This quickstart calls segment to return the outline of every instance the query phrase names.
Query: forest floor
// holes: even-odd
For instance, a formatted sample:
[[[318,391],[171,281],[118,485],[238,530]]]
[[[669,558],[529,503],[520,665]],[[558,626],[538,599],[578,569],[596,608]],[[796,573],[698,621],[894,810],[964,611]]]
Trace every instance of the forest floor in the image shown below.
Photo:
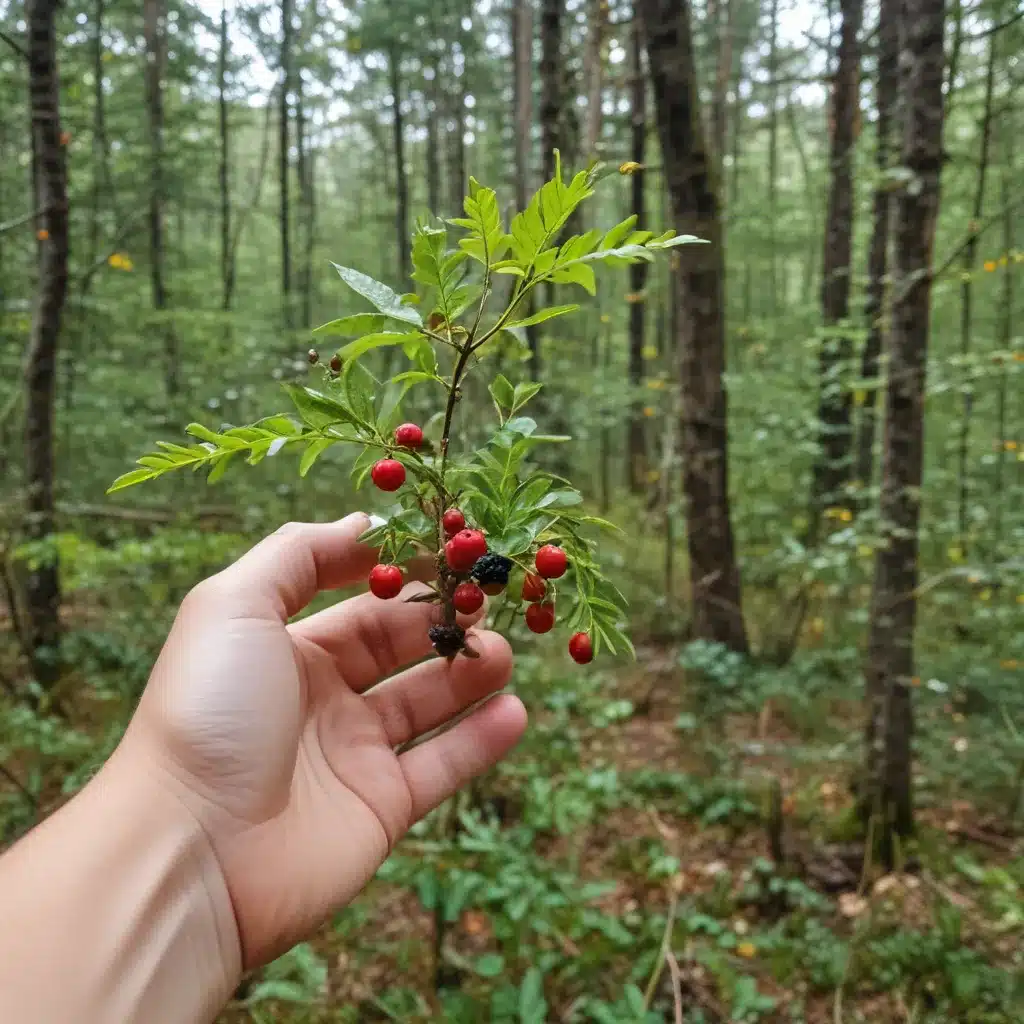
[[[810,745],[783,708],[766,704],[755,714],[727,714],[709,731],[696,726],[695,690],[669,650],[641,650],[642,669],[604,677],[591,691],[529,690],[531,734],[508,766],[483,783],[466,803],[464,820],[446,819],[404,841],[394,866],[310,945],[255,982],[222,1021],[540,1021],[839,1022],[1017,1021],[1024,1019],[1020,941],[1024,935],[1024,841],[962,799],[926,807],[902,872],[887,874],[862,865],[846,759],[836,757],[835,739],[857,733],[861,711],[857,702],[829,702],[827,735]]]

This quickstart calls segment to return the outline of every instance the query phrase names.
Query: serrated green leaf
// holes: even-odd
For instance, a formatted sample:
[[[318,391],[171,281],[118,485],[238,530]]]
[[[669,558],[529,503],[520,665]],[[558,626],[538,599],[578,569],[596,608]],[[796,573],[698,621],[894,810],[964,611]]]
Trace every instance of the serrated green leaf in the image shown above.
[[[581,307],[577,304],[569,304],[559,306],[549,307],[539,310],[527,318],[506,323],[506,329],[523,328],[544,322],[558,316],[574,312]]]
[[[338,355],[344,360],[355,360],[367,352],[377,348],[399,345],[418,339],[422,339],[423,335],[414,332],[404,333],[397,333],[385,332],[365,336],[350,343],[339,350]]]
[[[586,290],[592,296],[596,294],[596,282],[593,270],[588,264],[580,262],[571,264],[552,273],[549,279],[555,284],[578,284]]]
[[[326,438],[316,438],[309,443],[305,449],[302,455],[299,466],[299,474],[303,479],[322,453],[335,443],[333,440]]]
[[[373,314],[365,313],[343,317],[324,324],[314,329],[312,333],[317,336],[332,336],[336,335],[357,337],[363,334],[380,332],[388,318],[381,314]]]
[[[470,178],[470,193],[464,201],[465,218],[458,218],[451,222],[469,231],[469,236],[460,240],[460,247],[471,258],[487,267],[501,260],[510,243],[502,228],[497,196],[493,189],[481,187],[475,179]]]
[[[418,326],[422,326],[422,318],[416,309],[402,303],[401,298],[395,291],[386,285],[354,269],[332,263],[342,280],[361,296],[365,298],[379,311],[389,317]]]

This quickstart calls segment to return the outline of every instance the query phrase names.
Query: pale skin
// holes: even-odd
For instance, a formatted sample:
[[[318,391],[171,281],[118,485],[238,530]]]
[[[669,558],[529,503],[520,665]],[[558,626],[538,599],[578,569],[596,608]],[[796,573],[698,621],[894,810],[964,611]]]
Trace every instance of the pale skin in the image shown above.
[[[196,587],[182,605],[133,719],[115,754],[80,793],[0,858],[0,1021],[88,1024],[185,1024],[212,1020],[232,995],[244,970],[266,963],[306,936],[360,892],[411,824],[501,759],[519,741],[527,715],[518,697],[498,693],[511,677],[512,653],[503,637],[480,629],[469,634],[480,659],[427,660],[432,606],[403,600],[423,584],[411,583],[399,598],[384,602],[366,593],[294,622],[289,622],[318,592],[364,581],[377,556],[357,541],[368,520],[359,512],[335,524],[291,524],[261,542],[234,564]],[[404,750],[398,749],[483,701],[452,727]]]

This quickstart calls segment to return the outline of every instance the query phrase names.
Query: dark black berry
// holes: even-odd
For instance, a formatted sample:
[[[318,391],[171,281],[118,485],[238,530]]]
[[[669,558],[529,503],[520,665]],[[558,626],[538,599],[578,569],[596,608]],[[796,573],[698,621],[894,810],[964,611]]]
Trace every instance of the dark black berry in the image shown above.
[[[488,553],[477,560],[470,571],[471,576],[479,585],[494,584],[507,585],[509,574],[513,564],[510,559],[496,553]]]
[[[435,624],[428,629],[428,635],[433,644],[435,651],[442,657],[451,658],[463,650],[465,642],[465,630],[457,624]]]

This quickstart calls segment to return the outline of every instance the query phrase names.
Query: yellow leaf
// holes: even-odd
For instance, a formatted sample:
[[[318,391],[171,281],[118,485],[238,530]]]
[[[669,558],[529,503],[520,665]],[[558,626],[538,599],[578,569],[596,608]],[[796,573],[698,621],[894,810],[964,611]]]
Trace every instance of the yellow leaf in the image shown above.
[[[964,555],[962,548],[957,545],[952,545],[947,550],[947,555],[950,561],[955,564],[963,563]]]
[[[1005,670],[1016,670],[1020,664],[1017,659],[1005,659],[1000,662],[1000,667]]]
[[[992,591],[990,588],[986,588],[977,595],[980,601],[986,602],[990,600],[992,596]]]
[[[610,314],[602,314],[600,318],[601,323],[608,324],[611,320]]]
[[[646,345],[642,350],[642,354],[645,359],[653,359],[658,357],[658,351],[656,347],[651,345]]]
[[[866,544],[860,544],[857,548],[858,555],[864,558],[872,557],[873,553],[873,550],[871,546]]]
[[[640,170],[644,169],[644,165],[635,161],[626,161],[620,165],[618,169],[620,174],[625,175],[631,175]]]
[[[643,410],[643,416],[650,418],[655,416],[656,410],[651,406],[646,406]]]
[[[1004,442],[1004,446],[1005,450],[1009,451],[1013,451],[1017,450],[1018,446],[1017,442],[1012,440]]]
[[[749,959],[755,957],[757,953],[757,947],[751,942],[745,941],[738,944],[736,948],[736,953],[741,957]]]
[[[995,261],[991,260],[986,260],[983,265],[985,272],[991,272],[995,271],[997,265]]]

